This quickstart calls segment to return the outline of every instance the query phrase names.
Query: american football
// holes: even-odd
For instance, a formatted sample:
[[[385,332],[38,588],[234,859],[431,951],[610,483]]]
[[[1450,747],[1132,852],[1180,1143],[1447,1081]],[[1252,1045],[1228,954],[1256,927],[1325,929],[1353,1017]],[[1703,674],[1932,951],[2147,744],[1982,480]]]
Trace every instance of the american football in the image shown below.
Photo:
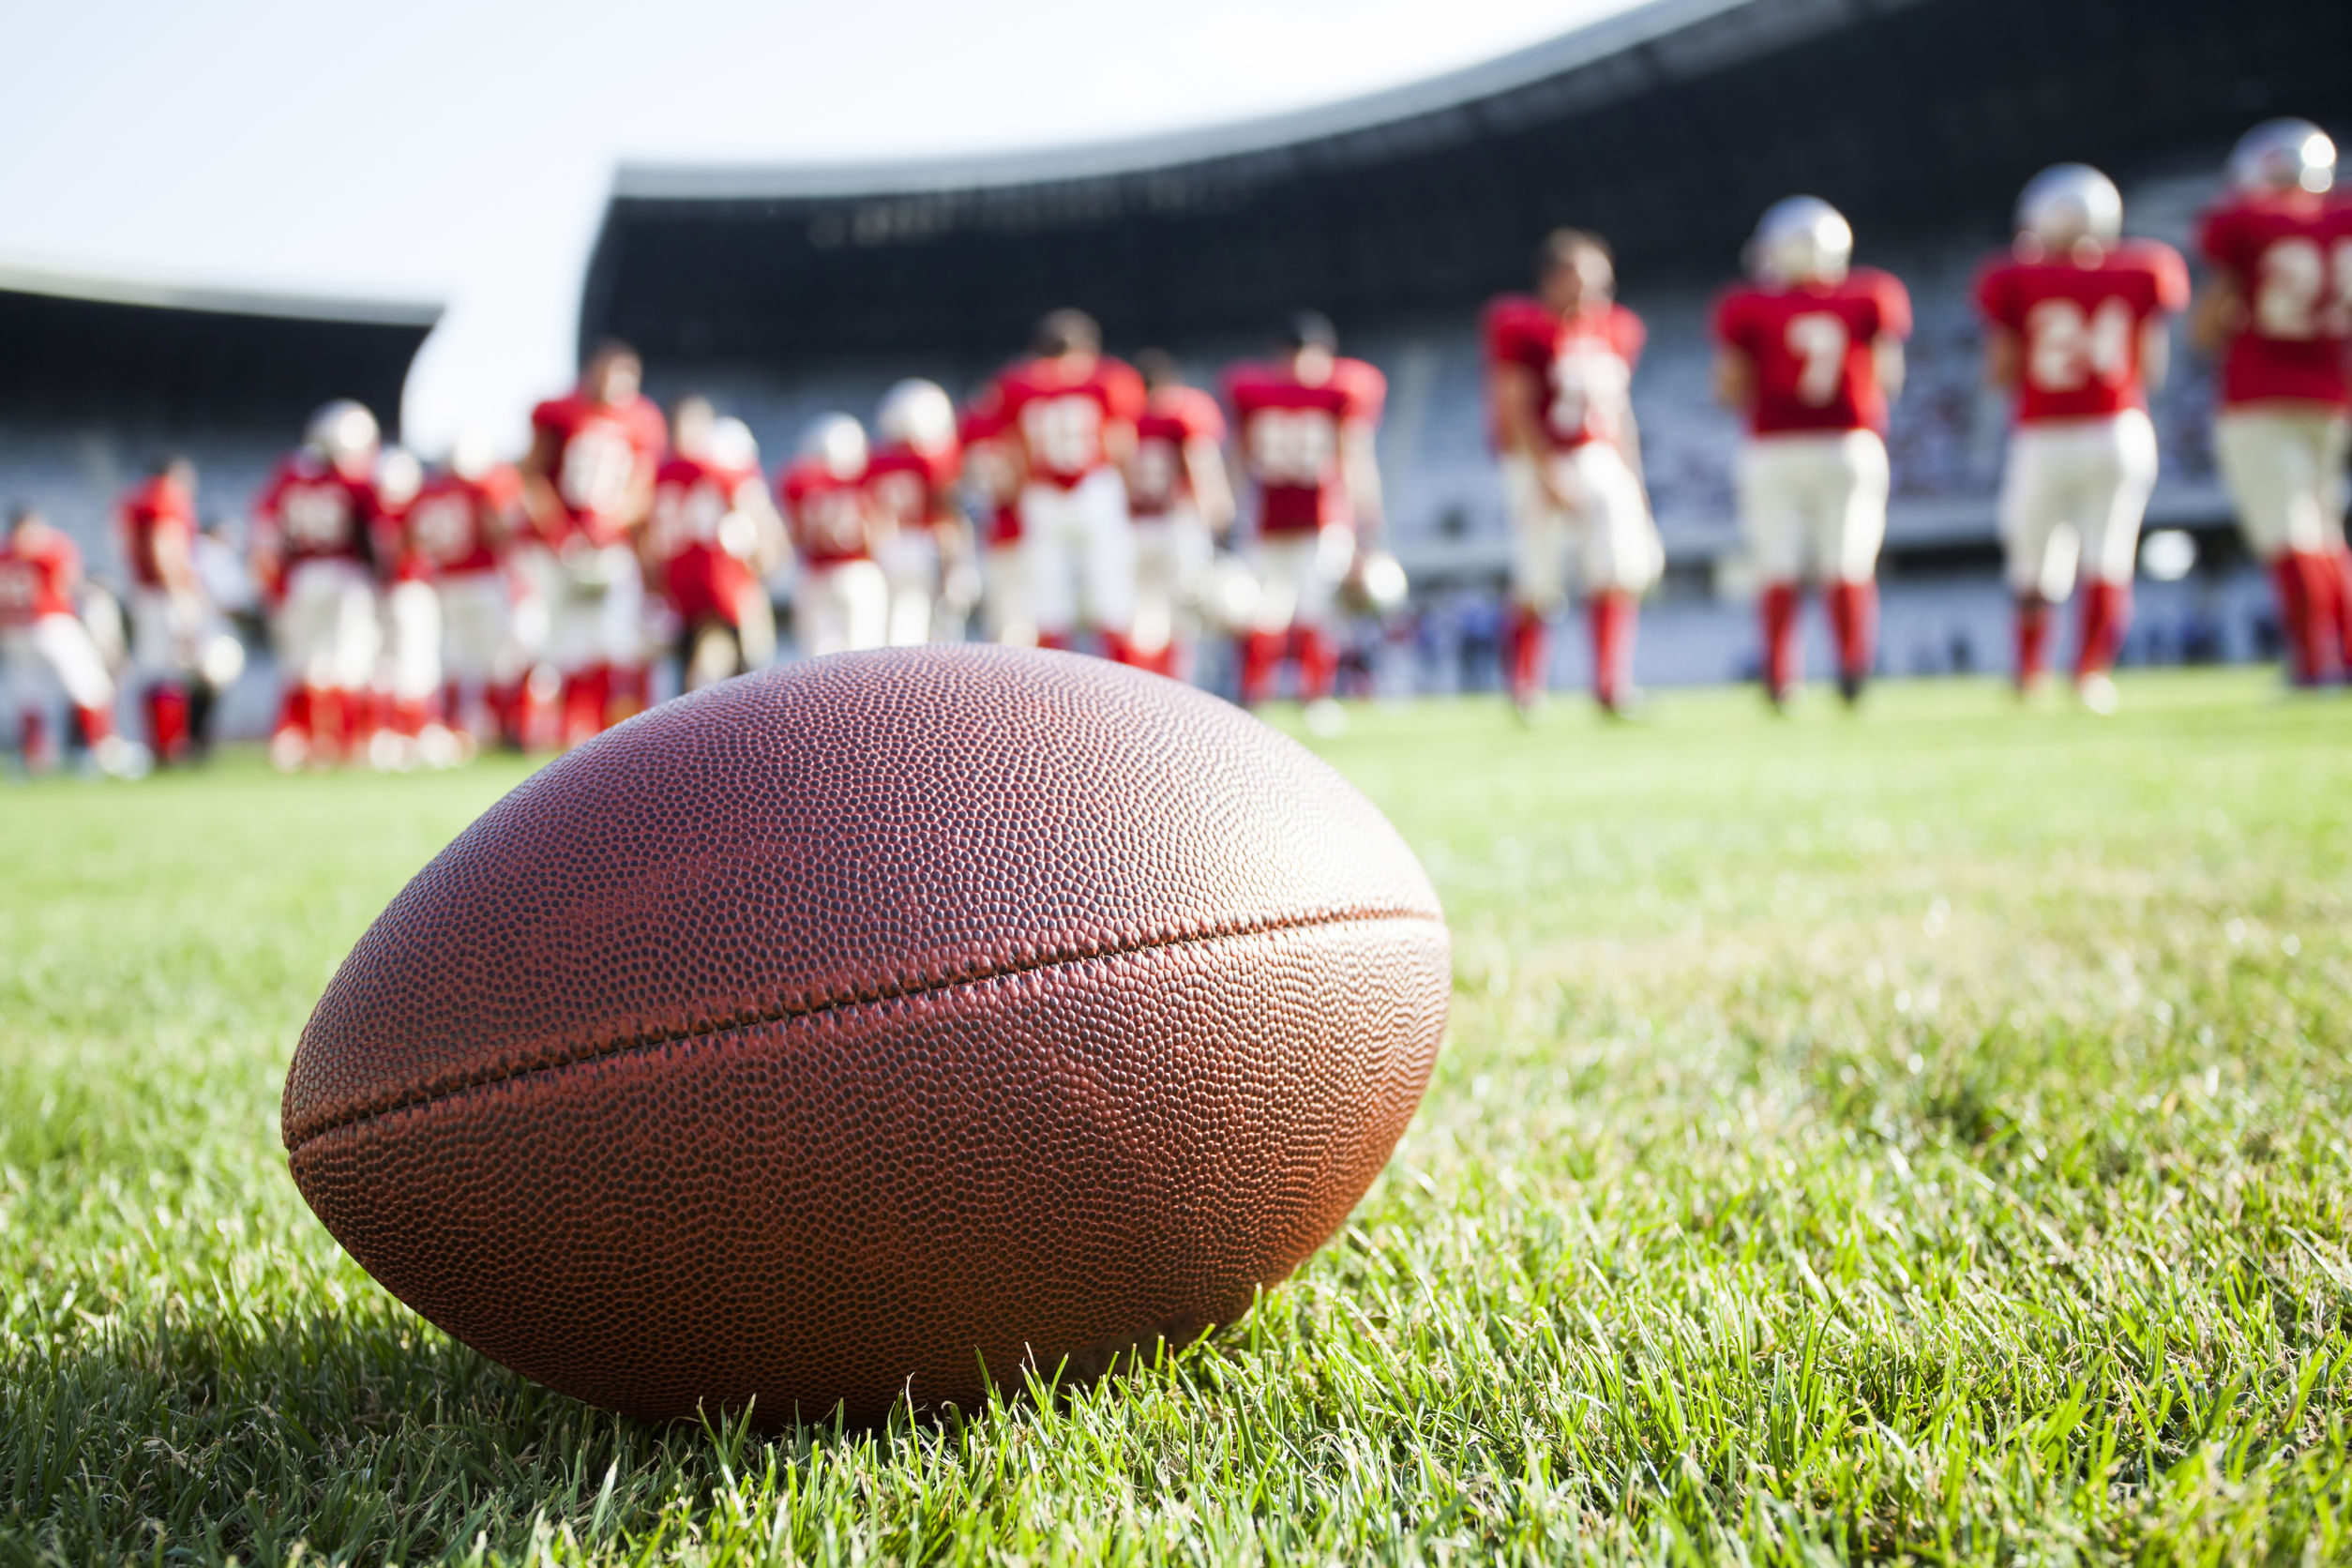
[[[354,949],[308,1025],[287,1079],[283,1123],[296,1182],[327,1228],[395,1294],[470,1346],[555,1388],[645,1418],[753,1412],[774,1424],[980,1404],[990,1382],[1095,1375],[1123,1353],[1232,1320],[1332,1233],[1385,1163],[1427,1081],[1446,1020],[1451,953],[1436,897],[1410,850],[1362,794],[1296,743],[1217,700],[1162,678],[1065,654],[938,647],[842,656],[712,688],[626,723],[534,776],[428,866]]]

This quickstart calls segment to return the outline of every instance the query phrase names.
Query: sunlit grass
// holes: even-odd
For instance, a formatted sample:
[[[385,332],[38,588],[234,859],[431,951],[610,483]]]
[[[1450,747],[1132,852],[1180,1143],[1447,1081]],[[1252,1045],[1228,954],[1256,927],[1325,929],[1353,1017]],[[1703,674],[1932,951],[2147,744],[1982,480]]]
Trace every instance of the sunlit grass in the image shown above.
[[[0,1561],[497,1559],[647,1560],[2344,1560],[2352,1558],[2352,701],[2284,701],[2263,677],[2220,673],[2128,681],[2120,719],[2015,708],[1991,685],[1890,686],[1857,718],[1824,704],[1778,725],[1746,693],[1681,696],[1630,731],[1566,712],[1527,735],[1490,703],[1365,711],[1326,752],[1395,818],[1438,881],[1457,939],[1455,1026],[1424,1111],[1349,1229],[1247,1320],[1152,1372],[1061,1398],[1020,1399],[959,1425],[789,1435],[639,1427],[533,1388],[449,1342],[383,1295],[309,1216],[286,1176],[275,1125],[284,1059],[331,966],[410,871],[518,776],[506,765],[434,777],[275,779],[248,761],[134,789],[47,785],[0,793]]]

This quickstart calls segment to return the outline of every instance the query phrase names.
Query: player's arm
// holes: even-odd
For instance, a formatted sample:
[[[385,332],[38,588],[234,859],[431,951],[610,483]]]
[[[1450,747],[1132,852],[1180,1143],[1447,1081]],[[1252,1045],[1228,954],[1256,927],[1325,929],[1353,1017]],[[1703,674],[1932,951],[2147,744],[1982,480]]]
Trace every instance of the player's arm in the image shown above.
[[[1339,434],[1341,474],[1362,548],[1380,536],[1383,523],[1382,494],[1375,444],[1375,427],[1369,419],[1351,419],[1341,424]]]
[[[1748,354],[1736,346],[1726,344],[1718,349],[1712,367],[1713,394],[1722,405],[1742,415],[1751,414],[1755,409],[1757,394],[1757,379],[1754,361]]]
[[[1629,402],[1622,411],[1621,422],[1615,443],[1626,465],[1641,489],[1646,505],[1649,502],[1638,421]]]
[[[152,537],[152,555],[158,577],[167,592],[178,597],[201,596],[201,584],[195,570],[191,543],[193,528],[158,529]]]
[[[1877,378],[1887,400],[1892,402],[1899,398],[1905,382],[1907,365],[1902,340],[1892,333],[1882,332],[1873,339],[1871,347]]]
[[[533,441],[519,468],[521,484],[520,498],[525,518],[541,535],[551,541],[563,531],[564,508],[553,480],[554,467],[561,455],[561,439],[557,432],[546,427],[535,428]]]
[[[2014,391],[2021,382],[2021,347],[2017,335],[2007,326],[1998,323],[1988,324],[1984,345],[1983,374],[1985,384],[1992,389],[2004,392]]]
[[[2168,320],[2161,312],[2147,319],[2141,327],[2141,369],[2145,390],[2151,395],[2162,387],[2168,376],[2171,355],[2171,339]]]
[[[1209,436],[1194,436],[1184,443],[1181,453],[1197,507],[1213,535],[1222,536],[1230,529],[1236,512],[1234,492],[1219,442]]]
[[[2220,356],[2233,338],[2243,330],[2248,318],[2246,297],[2242,283],[2233,268],[2215,267],[2203,292],[2194,298],[2190,314],[2188,335],[2192,343],[2207,355]]]
[[[1488,375],[1489,399],[1496,415],[1498,440],[1505,456],[1527,461],[1550,506],[1559,510],[1570,510],[1570,501],[1560,491],[1545,460],[1542,409],[1545,388],[1542,377],[1531,368],[1510,359],[1492,363]]]
[[[763,478],[755,472],[740,482],[732,498],[734,508],[753,522],[754,547],[751,562],[756,571],[764,578],[775,571],[790,550],[790,540],[783,518]]]

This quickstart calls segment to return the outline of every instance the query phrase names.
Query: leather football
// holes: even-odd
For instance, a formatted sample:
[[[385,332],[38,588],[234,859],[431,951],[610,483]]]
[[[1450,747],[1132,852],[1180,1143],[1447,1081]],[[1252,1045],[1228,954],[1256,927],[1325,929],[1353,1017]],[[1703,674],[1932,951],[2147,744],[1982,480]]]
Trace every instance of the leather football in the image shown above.
[[[1152,674],[1060,653],[947,645],[833,656],[726,683],[649,711],[546,766],[481,817],[413,879],[347,957],[300,1037],[281,1110],[294,1179],[325,1227],[392,1294],[485,1356],[568,1395],[647,1419],[743,1411],[763,1425],[972,1407],[1029,1372],[1072,1381],[1235,1319],[1333,1234],[1388,1158],[1423,1093],[1445,1029],[1450,939],[1423,868],[1380,813],[1318,757],[1224,701]]]

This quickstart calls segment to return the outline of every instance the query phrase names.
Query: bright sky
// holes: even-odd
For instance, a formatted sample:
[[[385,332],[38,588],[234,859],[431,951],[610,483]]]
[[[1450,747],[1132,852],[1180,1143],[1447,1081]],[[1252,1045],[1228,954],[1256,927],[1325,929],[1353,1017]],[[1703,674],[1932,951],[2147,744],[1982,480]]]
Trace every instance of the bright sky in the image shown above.
[[[869,0],[843,6],[723,0],[525,5],[518,0],[428,0],[327,8],[294,0],[78,0],[8,8],[8,89],[0,95],[0,261],[173,282],[445,300],[448,309],[412,373],[405,410],[408,438],[430,452],[473,420],[519,442],[527,402],[569,380],[580,279],[616,161],[824,162],[1051,145],[1180,128],[1326,102],[1466,66],[1629,8],[1632,0],[1198,0],[1154,7],[1060,0]]]

